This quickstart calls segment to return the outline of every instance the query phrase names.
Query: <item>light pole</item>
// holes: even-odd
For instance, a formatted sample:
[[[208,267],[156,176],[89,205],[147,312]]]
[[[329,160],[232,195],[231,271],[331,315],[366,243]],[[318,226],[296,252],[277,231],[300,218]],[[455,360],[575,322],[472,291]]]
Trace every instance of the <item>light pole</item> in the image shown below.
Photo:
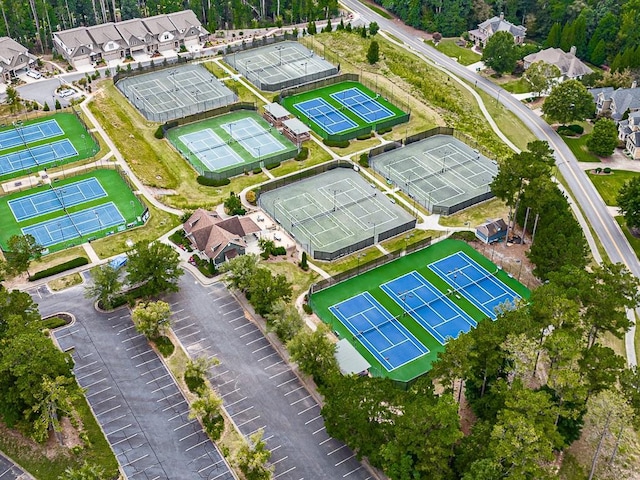
[[[409,310],[407,302],[407,297],[412,297],[413,293],[409,291],[403,291],[399,296],[403,303],[403,307],[404,311],[403,312],[403,316],[407,315]]]
[[[523,263],[519,258],[518,260],[517,258],[516,263],[520,265],[519,266],[517,280],[520,281],[520,279],[522,268]]]
[[[376,236],[375,232],[376,224],[375,222],[367,222],[373,226],[373,240],[374,246],[376,243]]]
[[[282,46],[276,46],[275,48],[279,53],[279,65],[282,65],[281,52],[282,54]]]
[[[360,259],[363,255],[364,257],[364,255],[360,253],[358,254],[357,255],[357,273],[359,276],[359,271]]]

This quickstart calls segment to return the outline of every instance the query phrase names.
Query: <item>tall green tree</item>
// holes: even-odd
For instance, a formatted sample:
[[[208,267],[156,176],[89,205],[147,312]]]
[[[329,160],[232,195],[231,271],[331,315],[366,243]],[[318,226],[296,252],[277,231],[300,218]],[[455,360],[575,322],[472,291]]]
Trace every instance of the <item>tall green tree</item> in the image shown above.
[[[619,209],[624,218],[628,228],[632,229],[636,229],[640,227],[640,177],[634,177],[626,182],[625,182],[618,192],[617,203]]]
[[[31,407],[35,417],[33,424],[33,430],[31,435],[34,440],[41,443],[47,440],[50,431],[53,431],[57,438],[59,443],[63,443],[61,435],[62,428],[60,422],[60,416],[72,417],[75,413],[74,402],[81,398],[81,392],[74,379],[66,376],[59,376],[53,379],[45,376],[42,380],[42,390],[35,395],[36,403]]]
[[[112,267],[109,263],[94,269],[91,273],[93,282],[85,287],[85,297],[95,299],[100,303],[101,307],[108,310],[112,308],[114,298],[120,293],[122,286],[120,279],[120,272]]]
[[[536,93],[538,97],[551,88],[555,80],[561,76],[561,73],[558,67],[543,61],[539,61],[532,64],[524,73],[523,78],[530,86],[532,92]]]
[[[336,345],[327,337],[328,329],[325,325],[321,325],[313,332],[308,332],[303,330],[296,335],[287,345],[292,360],[296,362],[302,371],[307,374],[312,376],[320,383],[339,370],[335,354]]]
[[[304,327],[304,322],[298,310],[295,305],[288,303],[281,298],[272,305],[271,312],[266,315],[268,329],[274,331],[282,341],[286,342],[292,339]]]
[[[500,31],[490,37],[483,51],[482,60],[487,66],[491,68],[499,75],[504,73],[513,71],[516,65],[518,58],[517,50],[514,41],[514,39],[510,32]]]
[[[248,442],[243,443],[238,450],[234,459],[236,464],[247,480],[269,480],[273,477],[274,466],[270,466],[268,463],[271,456],[271,451],[267,448],[266,443],[263,439],[263,430],[261,429],[249,436]]]
[[[272,312],[274,304],[279,300],[289,301],[293,290],[291,284],[283,274],[273,275],[270,270],[263,268],[258,268],[252,278],[251,283],[246,293],[248,299],[258,314],[265,315]]]
[[[213,441],[219,440],[224,430],[224,417],[221,410],[222,404],[222,399],[217,397],[211,390],[208,390],[191,403],[189,419],[199,418],[202,422],[205,431]]]
[[[9,238],[7,251],[5,252],[7,272],[12,275],[18,275],[25,272],[28,274],[28,270],[32,260],[38,260],[42,255],[44,248],[36,242],[35,238],[31,234],[25,235],[14,235]]]
[[[377,41],[373,40],[370,44],[366,55],[367,60],[369,64],[374,64],[378,62],[379,58],[379,45]]]
[[[592,132],[587,140],[587,146],[590,151],[595,154],[602,157],[607,157],[612,155],[618,143],[618,129],[616,124],[612,119],[602,118],[596,121]]]
[[[251,254],[248,254],[236,257],[229,261],[224,263],[220,268],[220,272],[226,274],[224,278],[225,283],[230,287],[238,290],[244,293],[247,292],[252,282],[254,276],[259,268],[258,262],[259,260],[257,255]]]
[[[137,331],[143,334],[150,339],[154,339],[159,337],[167,332],[171,325],[171,308],[169,304],[163,301],[155,301],[157,302],[141,303],[132,311],[132,319],[135,325]]]
[[[582,121],[592,116],[595,110],[595,104],[592,96],[582,84],[576,80],[568,80],[554,87],[542,107],[543,113],[553,120],[557,121],[562,124],[566,124],[573,121]]]
[[[554,23],[545,40],[544,45],[547,48],[551,47],[555,48],[559,47],[561,42],[562,36],[562,26],[558,23]]]
[[[6,89],[6,104],[9,105],[10,112],[15,115],[22,107],[22,100],[20,97],[18,92],[13,86],[9,85]]]
[[[183,272],[179,266],[179,256],[170,246],[160,242],[150,242],[145,239],[136,243],[128,253],[127,280],[132,285],[141,284],[140,291],[148,297],[165,292],[178,292],[178,281]]]

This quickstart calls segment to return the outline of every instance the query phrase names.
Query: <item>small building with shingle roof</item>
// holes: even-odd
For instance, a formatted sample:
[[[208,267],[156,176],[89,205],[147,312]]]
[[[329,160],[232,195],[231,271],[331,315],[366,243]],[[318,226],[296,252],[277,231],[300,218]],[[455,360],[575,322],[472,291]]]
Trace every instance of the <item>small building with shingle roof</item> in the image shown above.
[[[187,47],[204,43],[208,40],[209,32],[203,27],[193,11],[191,10],[183,10],[183,11],[167,14],[168,19],[173,23],[177,30],[182,44]]]
[[[95,48],[100,51],[101,58],[106,61],[117,60],[125,57],[126,43],[116,28],[114,23],[110,22],[102,24],[96,25],[87,28],[87,32],[94,41]]]
[[[590,68],[574,55],[576,51],[575,47],[571,47],[570,52],[566,52],[559,48],[550,48],[525,56],[523,60],[525,69],[528,69],[532,64],[540,61],[558,67],[561,73],[560,81],[572,79],[579,79],[583,76],[593,72]]]
[[[154,37],[144,24],[140,18],[136,18],[116,23],[115,26],[127,45],[126,55],[133,56],[144,53],[148,54],[153,53],[151,50],[151,46],[153,43]]]
[[[514,38],[514,43],[519,44],[523,44],[526,34],[526,28],[521,25],[515,25],[504,19],[504,15],[502,12],[499,17],[495,16],[479,24],[478,25],[478,29],[471,30],[468,32],[471,40],[479,47],[484,48],[489,38],[499,31],[508,31]]]
[[[487,244],[498,242],[506,238],[507,232],[507,226],[504,220],[500,218],[498,219],[490,220],[480,225],[476,229],[475,234],[478,239]]]
[[[245,237],[261,230],[259,226],[249,218],[236,216],[225,219],[220,218],[218,214],[199,208],[192,215],[183,225],[186,236],[198,252],[210,259],[217,265],[237,256],[245,254],[247,245]]]

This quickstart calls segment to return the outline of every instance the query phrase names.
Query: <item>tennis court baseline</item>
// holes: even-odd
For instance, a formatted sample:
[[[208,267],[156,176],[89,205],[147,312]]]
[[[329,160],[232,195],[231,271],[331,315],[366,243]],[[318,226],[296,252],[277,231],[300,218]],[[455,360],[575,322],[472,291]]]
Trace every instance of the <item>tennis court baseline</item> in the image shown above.
[[[366,122],[373,123],[395,116],[393,112],[379,103],[374,99],[366,95],[356,87],[351,88],[330,94],[335,100],[349,109]]]
[[[221,138],[211,129],[207,128],[199,131],[183,135],[178,137],[198,158],[203,164],[213,171],[219,170],[232,165],[243,163],[243,159],[232,149],[227,145],[225,141]]]
[[[340,112],[321,97],[317,97],[303,102],[294,104],[294,107],[300,111],[312,121],[330,134],[336,134],[357,127],[357,124]]]
[[[0,150],[10,148],[18,145],[31,143],[37,141],[47,138],[62,135],[63,131],[55,119],[53,119],[25,126],[16,126],[12,129],[0,132]]]
[[[378,361],[389,371],[393,370],[429,352],[427,348],[421,343],[368,292],[364,292],[330,307],[329,309]]]
[[[26,227],[22,228],[23,235],[29,234],[33,236],[38,244],[45,247],[76,238],[114,226],[125,223],[125,220],[115,205],[111,202],[59,217]]]
[[[22,197],[9,201],[8,204],[17,222],[80,204],[95,199],[108,196],[106,192],[96,178],[92,177],[81,181],[72,183],[35,194]]]
[[[38,146],[24,149],[0,156],[0,175],[23,170],[35,166],[46,165],[62,159],[64,159],[78,155],[78,153],[68,138],[59,141]]]
[[[498,272],[491,273],[472,259],[465,252],[457,252],[427,266],[429,268],[490,318],[495,320],[497,316],[496,308],[506,302],[513,302],[521,297],[509,287],[493,276]]]
[[[286,149],[286,147],[275,139],[270,131],[266,130],[252,118],[247,117],[233,122],[222,124],[219,126],[227,133],[255,158],[257,158],[275,153]]]
[[[430,333],[443,345],[450,339],[456,339],[461,333],[465,333],[478,324],[474,320],[448,298],[429,283],[421,274],[415,270],[379,286],[386,293],[414,319]]]

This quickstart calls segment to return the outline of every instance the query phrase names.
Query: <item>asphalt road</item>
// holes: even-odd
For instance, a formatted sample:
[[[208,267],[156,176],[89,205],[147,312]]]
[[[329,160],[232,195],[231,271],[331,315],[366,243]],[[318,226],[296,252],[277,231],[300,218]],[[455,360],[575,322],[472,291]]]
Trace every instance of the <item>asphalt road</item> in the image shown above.
[[[566,181],[573,197],[580,206],[586,218],[601,242],[612,263],[623,263],[636,277],[640,277],[640,263],[618,224],[607,210],[605,203],[583,170],[579,166],[576,158],[561,138],[547,123],[508,92],[431,47],[419,39],[409,35],[393,20],[385,19],[356,0],[341,0],[342,4],[359,15],[367,23],[374,21],[378,23],[382,29],[392,34],[403,42],[409,49],[419,53],[433,62],[484,91],[501,103],[509,110],[519,117],[538,139],[547,141],[555,153],[557,168]],[[630,361],[636,358],[634,354],[629,356]]]
[[[201,356],[218,358],[220,365],[211,368],[209,379],[223,400],[225,408],[242,434],[247,436],[262,428],[267,447],[272,453],[271,462],[275,467],[274,478],[279,480],[324,479],[346,478],[350,480],[363,480],[371,478],[368,472],[346,445],[326,434],[320,407],[255,324],[247,320],[240,305],[221,282],[206,287],[202,286],[187,272],[180,281],[180,291],[167,297],[173,312],[173,330],[192,358]]]
[[[6,457],[0,451],[0,480],[24,480],[31,479],[34,478],[27,474],[18,466]]]
[[[188,418],[189,407],[169,372],[143,336],[136,332],[127,307],[110,313],[99,313],[93,307],[92,302],[83,298],[83,286],[77,286],[56,294],[48,294],[40,288],[31,292],[43,316],[65,311],[75,315],[77,321],[53,333],[63,351],[72,351],[76,380],[86,391],[86,396],[101,427],[127,477],[147,480],[179,478],[233,480],[234,476],[217,448],[204,433],[199,422]]]

